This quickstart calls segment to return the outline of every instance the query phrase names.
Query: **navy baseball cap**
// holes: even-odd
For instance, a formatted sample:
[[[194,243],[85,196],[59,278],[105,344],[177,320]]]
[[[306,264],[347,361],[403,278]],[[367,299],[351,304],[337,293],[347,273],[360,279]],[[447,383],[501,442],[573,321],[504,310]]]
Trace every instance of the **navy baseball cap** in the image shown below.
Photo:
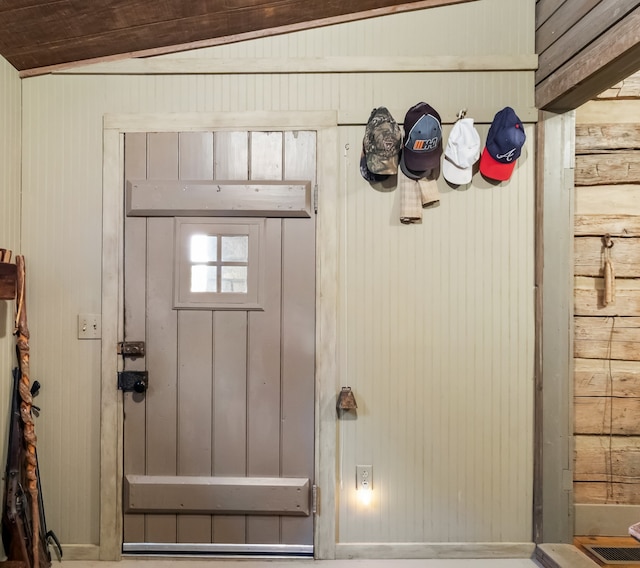
[[[486,144],[481,157],[479,166],[481,174],[488,178],[500,181],[508,180],[512,174],[526,139],[523,124],[511,107],[505,107],[496,114],[490,127],[487,137]]]
[[[442,132],[440,115],[433,107],[424,102],[420,102],[409,109],[406,114],[404,122],[404,129],[405,133],[400,164],[404,174],[413,179],[420,179],[435,171],[440,172],[440,158],[442,154]]]

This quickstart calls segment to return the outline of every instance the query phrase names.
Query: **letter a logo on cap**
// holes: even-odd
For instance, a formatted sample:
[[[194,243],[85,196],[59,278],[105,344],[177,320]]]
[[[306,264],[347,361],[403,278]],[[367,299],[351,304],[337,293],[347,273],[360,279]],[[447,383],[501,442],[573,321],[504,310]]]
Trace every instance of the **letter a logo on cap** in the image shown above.
[[[511,107],[506,107],[496,114],[488,132],[486,144],[480,160],[480,171],[485,177],[500,181],[506,181],[511,177],[517,160],[520,156],[526,137],[523,124]]]

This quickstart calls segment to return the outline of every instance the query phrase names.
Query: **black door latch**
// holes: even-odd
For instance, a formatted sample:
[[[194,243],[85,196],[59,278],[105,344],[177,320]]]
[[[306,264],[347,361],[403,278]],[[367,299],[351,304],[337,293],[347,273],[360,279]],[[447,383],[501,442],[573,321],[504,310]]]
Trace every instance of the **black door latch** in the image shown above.
[[[122,371],[118,373],[118,389],[119,389],[125,392],[133,392],[142,393],[146,391],[148,387],[148,371]]]

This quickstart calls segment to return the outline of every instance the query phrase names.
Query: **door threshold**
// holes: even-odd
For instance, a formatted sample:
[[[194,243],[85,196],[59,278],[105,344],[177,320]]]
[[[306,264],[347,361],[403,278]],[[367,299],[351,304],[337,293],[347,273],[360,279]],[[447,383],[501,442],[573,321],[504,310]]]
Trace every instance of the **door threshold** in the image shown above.
[[[252,544],[228,544],[206,543],[123,543],[123,555],[138,557],[142,555],[151,556],[164,556],[197,557],[209,556],[213,557],[267,559],[313,558],[313,545]]]

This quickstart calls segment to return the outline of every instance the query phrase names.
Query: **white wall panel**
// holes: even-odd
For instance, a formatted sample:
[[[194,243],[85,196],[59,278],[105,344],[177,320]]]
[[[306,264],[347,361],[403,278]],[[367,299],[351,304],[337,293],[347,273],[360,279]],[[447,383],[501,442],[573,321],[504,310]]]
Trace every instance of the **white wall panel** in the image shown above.
[[[345,445],[341,455],[341,507],[340,542],[528,541],[531,533],[533,316],[533,163],[532,146],[509,183],[493,186],[477,175],[467,190],[454,190],[440,179],[440,207],[424,210],[422,224],[405,226],[399,223],[399,191],[379,192],[361,179],[356,168],[363,129],[343,129],[342,144],[350,147],[341,163],[346,172],[344,232],[342,243],[343,303],[341,329],[347,349],[342,352],[343,383],[353,387],[359,405],[358,419],[341,421],[338,435]],[[374,504],[366,509],[355,502],[354,481],[356,464],[374,465]],[[481,127],[483,140],[488,128]],[[533,128],[526,132],[533,139]]]
[[[418,55],[474,55],[481,54],[504,55],[527,54],[532,52],[535,28],[534,21],[535,2],[527,0],[480,0],[475,2],[412,12],[406,12],[282,35],[167,55],[159,57],[180,59],[186,57],[206,58],[263,57],[284,58],[293,57],[355,56]]]
[[[21,125],[20,80],[17,72],[4,58],[0,57],[0,234],[0,247],[11,250],[13,255],[10,261],[14,262],[15,255],[21,253],[20,246],[20,153]],[[1,416],[7,419],[0,422],[0,458],[3,468],[5,463],[7,447],[7,422],[10,407],[12,379],[11,371],[17,364],[15,353],[14,320],[16,305],[13,300],[0,300],[0,402]],[[30,264],[27,259],[26,271],[30,271]],[[31,279],[28,273],[27,282]]]
[[[358,418],[339,423],[339,543],[527,541],[531,539],[533,360],[533,132],[530,126],[525,156],[510,183],[492,187],[477,175],[467,191],[451,190],[440,179],[441,207],[425,211],[422,225],[400,226],[398,191],[377,192],[360,177],[358,164],[364,124],[340,127],[341,208],[340,277],[340,383],[353,386],[359,403]],[[533,71],[510,72],[358,73],[231,75],[53,75],[23,79],[23,248],[31,268],[30,317],[33,339],[33,374],[45,384],[41,399],[43,414],[38,423],[47,519],[64,543],[95,544],[99,538],[100,342],[76,340],[76,314],[101,312],[102,124],[104,114],[277,110],[334,110],[367,118],[372,107],[381,105],[403,110],[423,99],[433,104],[449,124],[461,107],[488,117],[507,104],[519,110],[533,107]],[[314,57],[326,55],[533,54],[533,0],[481,0],[471,3],[380,18],[171,56],[176,57]],[[374,506],[366,510],[355,502],[355,464],[374,464]],[[487,123],[478,125],[484,138]]]

